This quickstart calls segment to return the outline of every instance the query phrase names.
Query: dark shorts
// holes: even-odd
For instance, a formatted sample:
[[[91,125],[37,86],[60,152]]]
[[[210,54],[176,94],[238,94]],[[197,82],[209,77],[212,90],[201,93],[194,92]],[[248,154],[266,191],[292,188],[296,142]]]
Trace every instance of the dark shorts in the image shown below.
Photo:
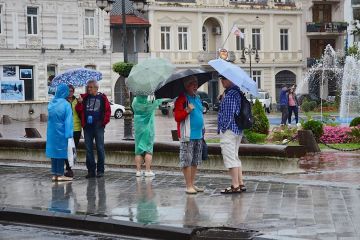
[[[202,141],[201,139],[199,140],[192,140],[185,142],[181,142],[180,145],[180,161],[179,165],[181,168],[200,165],[202,161]]]

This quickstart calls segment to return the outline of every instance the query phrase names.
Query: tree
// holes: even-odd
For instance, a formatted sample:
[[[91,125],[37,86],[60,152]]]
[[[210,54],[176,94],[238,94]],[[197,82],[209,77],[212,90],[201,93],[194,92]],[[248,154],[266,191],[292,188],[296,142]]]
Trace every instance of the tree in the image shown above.
[[[251,131],[258,133],[267,134],[269,133],[270,124],[268,119],[265,113],[265,111],[261,103],[257,98],[253,107],[253,115],[254,121]]]

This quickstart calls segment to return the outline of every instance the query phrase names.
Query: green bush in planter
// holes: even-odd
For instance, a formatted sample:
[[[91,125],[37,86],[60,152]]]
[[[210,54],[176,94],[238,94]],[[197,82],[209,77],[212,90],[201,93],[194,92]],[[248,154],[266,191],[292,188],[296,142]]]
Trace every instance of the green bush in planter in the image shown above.
[[[113,71],[126,78],[128,77],[134,64],[130,63],[120,62],[118,62],[112,65],[114,66],[112,67]]]
[[[353,119],[352,120],[350,123],[350,127],[352,127],[360,125],[360,117],[357,117]]]
[[[244,131],[244,135],[249,142],[250,143],[256,144],[259,143],[264,143],[267,137],[267,136],[268,135],[254,132],[250,131],[252,130],[247,129],[245,130]]]
[[[305,100],[304,100],[301,106],[301,110],[305,112],[307,112],[311,111],[311,105],[309,101]]]
[[[303,124],[303,129],[306,130],[310,130],[312,131],[314,136],[317,141],[319,141],[320,138],[323,134],[323,123],[321,121],[313,120],[309,120]]]
[[[313,111],[317,106],[318,105],[316,101],[311,101],[309,102],[310,106],[310,111]]]
[[[265,113],[265,111],[262,105],[258,99],[256,99],[254,106],[253,104],[252,112],[254,120],[254,123],[251,129],[252,133],[253,132],[264,134],[268,134],[270,126],[269,121]]]

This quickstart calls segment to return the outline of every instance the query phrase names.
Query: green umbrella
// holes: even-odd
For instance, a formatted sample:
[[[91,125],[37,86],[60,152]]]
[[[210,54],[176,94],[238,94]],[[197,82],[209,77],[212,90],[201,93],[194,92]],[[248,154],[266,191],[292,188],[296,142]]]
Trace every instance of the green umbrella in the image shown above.
[[[166,81],[175,70],[175,66],[165,59],[155,58],[147,59],[133,67],[126,81],[126,84],[130,91],[136,95],[152,95],[156,89],[159,83]]]

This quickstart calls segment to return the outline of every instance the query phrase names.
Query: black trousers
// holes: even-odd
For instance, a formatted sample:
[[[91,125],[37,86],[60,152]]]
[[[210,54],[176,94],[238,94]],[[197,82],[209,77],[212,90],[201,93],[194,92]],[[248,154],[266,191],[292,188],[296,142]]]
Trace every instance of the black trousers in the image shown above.
[[[74,141],[76,149],[78,148],[79,141],[81,136],[81,131],[74,131],[73,134]],[[69,164],[69,162],[66,158],[65,160],[66,170],[71,170],[71,168]]]
[[[296,124],[298,123],[298,107],[296,106],[289,106],[288,110],[289,112],[288,123],[291,124],[292,111],[293,112],[294,112]]]
[[[288,118],[288,106],[286,105],[281,105],[280,108],[282,115],[281,120],[281,124],[286,125]]]

